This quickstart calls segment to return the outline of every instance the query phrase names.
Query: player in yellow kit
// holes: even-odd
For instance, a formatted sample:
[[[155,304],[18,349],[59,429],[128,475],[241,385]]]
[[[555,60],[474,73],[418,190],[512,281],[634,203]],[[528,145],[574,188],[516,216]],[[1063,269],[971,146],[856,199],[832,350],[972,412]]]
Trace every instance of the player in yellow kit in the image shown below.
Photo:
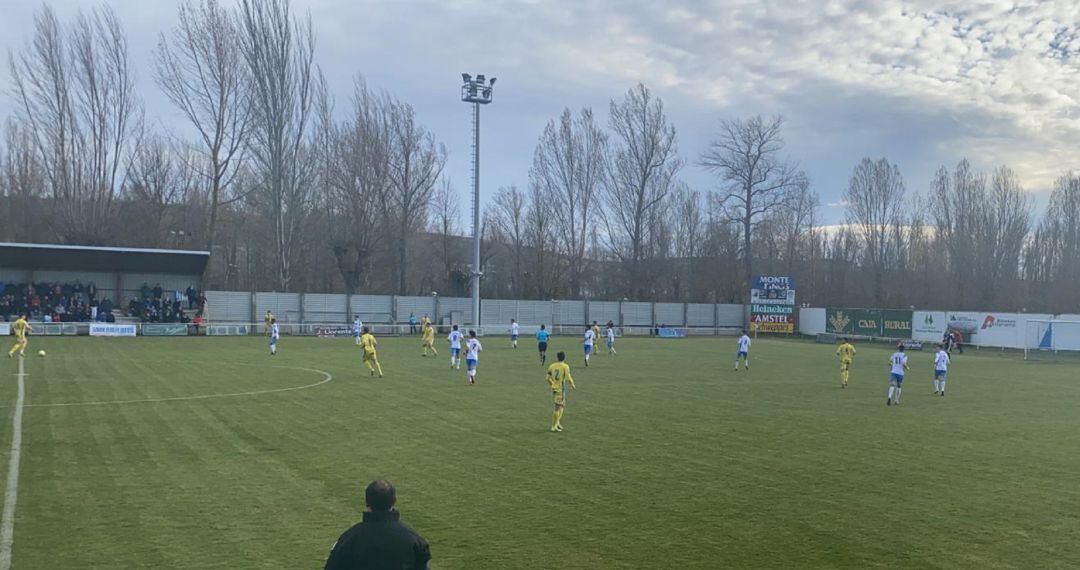
[[[552,432],[560,432],[564,430],[561,424],[561,420],[565,407],[564,385],[568,383],[571,389],[576,389],[573,379],[571,375],[569,365],[565,362],[566,354],[560,351],[557,355],[557,361],[549,366],[546,376],[546,379],[552,391],[554,406],[551,429]]]
[[[32,331],[27,320],[27,315],[21,315],[12,323],[11,328],[16,338],[15,343],[10,350],[8,354],[9,358],[13,357],[15,352],[18,351],[20,357],[25,356],[25,350],[28,344],[27,334]]]
[[[383,377],[381,366],[378,360],[376,348],[378,344],[374,336],[368,327],[363,327],[360,345],[363,353],[362,357],[362,361],[369,369],[373,377],[377,371],[379,378]]]
[[[422,343],[423,351],[422,356],[427,357],[429,349],[433,354],[434,356],[438,356],[438,352],[434,345],[434,328],[428,323],[422,326]]]
[[[849,376],[849,370],[856,352],[855,348],[845,336],[837,349],[836,354],[840,358],[841,366],[841,385],[843,389],[847,387]]]

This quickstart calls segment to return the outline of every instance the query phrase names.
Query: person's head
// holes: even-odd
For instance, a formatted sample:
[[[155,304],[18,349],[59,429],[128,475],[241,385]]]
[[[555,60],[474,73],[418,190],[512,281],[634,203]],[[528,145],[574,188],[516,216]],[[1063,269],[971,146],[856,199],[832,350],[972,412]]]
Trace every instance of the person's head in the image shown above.
[[[938,350],[943,350],[944,346],[942,343],[938,343],[937,342],[936,347]]]
[[[510,319],[511,324],[515,323],[516,321],[516,320],[512,318],[513,319]]]
[[[454,331],[458,331],[459,329],[458,324],[457,326],[456,324],[452,326],[452,330]]]
[[[369,327],[365,326],[362,329],[363,334],[369,334],[370,332]]]
[[[559,351],[556,355],[558,361],[563,362],[561,361],[565,361],[566,355],[564,351]]]
[[[846,337],[843,337],[842,339],[842,343],[847,344],[849,341],[850,340]]]
[[[898,344],[897,347],[897,351],[900,352],[904,352],[905,348],[903,344]]]
[[[272,315],[271,310],[267,310],[266,313],[268,315]]]
[[[469,330],[468,333],[469,337],[473,339],[477,338],[476,337],[476,331],[474,330]]]
[[[741,329],[741,333],[744,337],[747,333],[747,332],[744,328],[742,331]]]
[[[591,327],[587,325],[585,327],[585,331],[587,332],[591,330]]]
[[[546,330],[546,325],[542,324],[540,327],[540,330]]]
[[[382,479],[378,479],[370,483],[365,490],[365,502],[367,507],[374,512],[386,512],[392,510],[396,503],[396,492],[392,484],[388,481]]]
[[[276,324],[276,318],[271,318],[270,322],[272,323],[270,324]]]
[[[594,320],[592,323],[594,326],[597,325],[597,321]]]

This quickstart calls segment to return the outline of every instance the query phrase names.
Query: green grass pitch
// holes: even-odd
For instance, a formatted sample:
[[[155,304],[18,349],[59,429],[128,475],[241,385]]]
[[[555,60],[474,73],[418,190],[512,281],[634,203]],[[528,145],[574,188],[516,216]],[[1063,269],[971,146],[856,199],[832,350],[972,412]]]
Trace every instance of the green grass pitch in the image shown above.
[[[586,370],[577,339],[553,338],[551,354],[567,349],[579,389],[569,394],[564,434],[549,433],[551,402],[532,341],[513,352],[503,337],[485,337],[477,387],[466,386],[464,371],[449,371],[444,341],[439,358],[421,358],[418,338],[381,340],[384,379],[369,378],[350,339],[282,338],[279,356],[268,357],[265,338],[31,339],[30,354],[46,348],[49,357],[26,356],[27,390],[13,552],[13,569],[92,568],[321,568],[334,539],[361,516],[363,486],[375,477],[388,477],[397,486],[403,519],[432,543],[433,569],[790,568],[1080,568],[1080,367],[1073,363],[1026,363],[1018,356],[984,353],[954,356],[946,398],[932,395],[931,352],[913,352],[901,407],[885,407],[888,350],[860,345],[848,390],[840,390],[834,347],[796,341],[758,340],[753,347],[752,371],[733,373],[734,338],[670,340],[622,339],[616,358],[600,354]],[[0,430],[0,469],[7,470],[18,360],[5,360],[0,402],[7,412]],[[303,387],[326,380],[320,370],[332,375],[332,381],[297,390],[197,399],[175,399]]]

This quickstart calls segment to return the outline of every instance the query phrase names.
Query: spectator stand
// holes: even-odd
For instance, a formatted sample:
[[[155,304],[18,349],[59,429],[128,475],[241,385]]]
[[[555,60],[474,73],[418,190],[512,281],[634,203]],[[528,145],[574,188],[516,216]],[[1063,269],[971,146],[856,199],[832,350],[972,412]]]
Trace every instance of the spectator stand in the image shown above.
[[[197,251],[11,243],[0,243],[0,322],[12,321],[21,312],[28,313],[35,328],[45,334],[87,334],[90,323],[187,323],[193,321],[205,305],[200,279],[209,258],[209,252]]]

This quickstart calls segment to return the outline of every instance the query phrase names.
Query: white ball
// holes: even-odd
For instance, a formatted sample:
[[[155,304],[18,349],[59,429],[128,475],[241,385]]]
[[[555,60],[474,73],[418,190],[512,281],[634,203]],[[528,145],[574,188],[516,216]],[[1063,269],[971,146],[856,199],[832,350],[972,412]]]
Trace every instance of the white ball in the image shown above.
[[[44,350],[39,350],[37,354],[39,355],[37,356],[44,358],[46,355],[46,351]]]

